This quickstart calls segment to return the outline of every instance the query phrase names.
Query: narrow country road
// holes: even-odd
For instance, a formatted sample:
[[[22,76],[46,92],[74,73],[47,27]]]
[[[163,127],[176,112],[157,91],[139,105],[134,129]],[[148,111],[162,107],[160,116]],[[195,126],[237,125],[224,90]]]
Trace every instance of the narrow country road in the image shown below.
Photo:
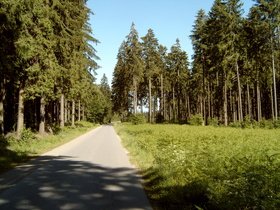
[[[41,209],[46,210],[63,209],[67,210],[73,209],[77,210],[88,209],[94,210],[121,209],[152,209],[143,190],[138,176],[136,171],[130,163],[126,153],[121,144],[119,139],[111,125],[105,125],[99,127],[76,139],[47,153],[35,160],[23,166],[18,167],[4,174],[0,175],[0,210],[23,209]]]

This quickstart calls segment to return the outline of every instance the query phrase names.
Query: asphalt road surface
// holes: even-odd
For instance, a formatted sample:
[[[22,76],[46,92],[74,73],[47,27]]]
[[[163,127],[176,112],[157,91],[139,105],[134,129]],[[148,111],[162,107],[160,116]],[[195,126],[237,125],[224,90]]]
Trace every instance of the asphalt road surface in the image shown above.
[[[107,125],[99,127],[76,139],[41,156],[37,159],[14,169],[4,174],[0,175],[0,210],[23,209],[42,209],[47,210],[62,209],[68,210],[73,209],[77,210],[86,209],[96,210],[119,209],[152,209],[144,191],[142,190],[140,179],[135,168],[131,165],[125,150],[121,145],[120,140],[111,125]]]

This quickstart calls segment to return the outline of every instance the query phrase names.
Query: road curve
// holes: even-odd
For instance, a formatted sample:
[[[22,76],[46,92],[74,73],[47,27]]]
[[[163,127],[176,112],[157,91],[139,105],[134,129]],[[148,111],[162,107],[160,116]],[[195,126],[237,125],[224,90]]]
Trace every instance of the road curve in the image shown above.
[[[130,163],[126,153],[117,136],[112,125],[103,125],[72,141],[45,154],[36,160],[22,166],[16,168],[0,176],[0,185],[2,185],[2,192],[0,188],[0,210],[10,209],[44,209],[42,210],[57,209],[69,210],[76,209],[106,210],[113,209],[152,209],[148,200],[141,186],[140,180],[135,169]]]

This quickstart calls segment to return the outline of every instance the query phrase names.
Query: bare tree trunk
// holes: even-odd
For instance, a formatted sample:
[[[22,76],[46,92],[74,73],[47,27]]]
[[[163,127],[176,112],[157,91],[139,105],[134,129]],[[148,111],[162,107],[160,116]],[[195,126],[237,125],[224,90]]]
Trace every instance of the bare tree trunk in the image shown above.
[[[175,123],[176,121],[176,112],[175,108],[176,110],[175,97],[175,93],[174,86],[173,84],[172,93],[172,101],[173,105],[172,103],[173,107],[173,116]]]
[[[64,108],[65,110],[64,106],[64,102],[65,98],[63,93],[60,98],[60,127],[64,127],[65,125],[64,126],[65,122],[64,124],[64,119],[65,115],[64,117],[65,113],[64,115]]]
[[[164,92],[163,87],[163,75],[161,72],[160,76],[161,82],[161,92],[160,107],[160,112],[163,117],[164,115],[164,95],[163,90]]]
[[[227,83],[225,79],[224,90],[224,125],[227,126],[228,124],[228,118],[227,103]]]
[[[239,67],[237,61],[236,62],[236,68],[237,74],[238,90],[238,111],[239,121],[242,122],[243,122],[243,117],[242,102],[241,87],[240,80],[239,71]]]
[[[259,123],[262,117],[261,110],[261,99],[259,86],[259,82],[257,82],[257,111],[258,115],[257,113],[258,117],[258,121]]]
[[[64,122],[68,122],[68,109],[69,105],[68,102],[64,96],[64,101],[65,105],[64,114],[65,115],[64,118]]]
[[[187,94],[187,103],[188,117],[188,121],[190,119],[191,115],[190,105],[189,94]]]
[[[79,99],[78,104],[78,121],[81,121],[81,103]]]
[[[75,102],[76,101],[72,100],[72,116],[71,125],[74,126],[75,126]]]
[[[149,86],[148,84],[149,88],[149,123],[152,123],[152,93],[151,88],[152,90],[152,84],[150,76],[149,79]]]
[[[82,109],[82,120],[85,121],[85,106],[83,104]]]
[[[40,117],[39,130],[39,134],[40,136],[44,136],[45,134],[45,98],[43,95],[40,100]]]
[[[274,106],[274,102],[273,91],[272,84],[271,87],[271,106],[272,116],[273,122],[275,119]]]
[[[208,82],[207,86],[208,84],[208,97],[207,95],[208,103],[208,117],[210,120],[211,116],[211,97],[210,88],[210,84],[209,83],[211,82]]]
[[[137,95],[137,82],[135,76],[133,76],[133,83],[134,91],[133,98],[134,110],[134,114],[136,117],[137,111],[137,106],[138,102]]]
[[[0,85],[0,135],[4,134],[4,103],[6,94],[5,91],[5,79],[2,80],[1,78]]]
[[[248,115],[251,120],[252,118],[252,109],[250,95],[250,89],[248,81],[247,83],[247,94],[248,108]]]
[[[20,84],[19,90],[18,101],[18,112],[17,123],[17,127],[16,134],[17,138],[21,138],[22,128],[23,130],[24,124],[24,101],[23,97],[24,91],[23,84]]]
[[[278,120],[278,116],[277,101],[277,96],[276,81],[276,77],[275,62],[274,55],[274,51],[272,48],[272,62],[273,74],[273,78],[274,94],[274,102],[275,118],[276,122]]]

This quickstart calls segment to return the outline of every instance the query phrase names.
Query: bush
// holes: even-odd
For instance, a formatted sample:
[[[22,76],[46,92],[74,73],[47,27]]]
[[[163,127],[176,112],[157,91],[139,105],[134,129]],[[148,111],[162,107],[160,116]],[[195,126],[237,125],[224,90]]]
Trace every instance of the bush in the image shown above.
[[[195,114],[197,115],[192,115],[189,122],[191,126],[192,125],[197,126],[202,126],[204,121],[203,122],[203,118],[201,114]]]
[[[241,123],[241,127],[244,128],[252,128],[252,123],[250,118],[247,114],[247,116],[245,116],[245,118],[243,122]]]
[[[265,128],[270,129],[274,128],[274,124],[272,120],[267,120],[263,118],[264,119],[261,119],[260,123],[259,121],[260,128]]]
[[[26,129],[25,127],[22,129],[21,136],[22,141],[28,141],[36,138],[35,137],[35,136],[31,129],[32,128],[28,128]]]
[[[215,118],[208,118],[208,125],[210,125],[215,127],[219,126],[219,121],[217,117],[213,117]]]
[[[140,113],[137,113],[135,117],[135,115],[131,115],[128,117],[128,121],[135,125],[142,124],[146,123],[146,120],[144,114]]]

